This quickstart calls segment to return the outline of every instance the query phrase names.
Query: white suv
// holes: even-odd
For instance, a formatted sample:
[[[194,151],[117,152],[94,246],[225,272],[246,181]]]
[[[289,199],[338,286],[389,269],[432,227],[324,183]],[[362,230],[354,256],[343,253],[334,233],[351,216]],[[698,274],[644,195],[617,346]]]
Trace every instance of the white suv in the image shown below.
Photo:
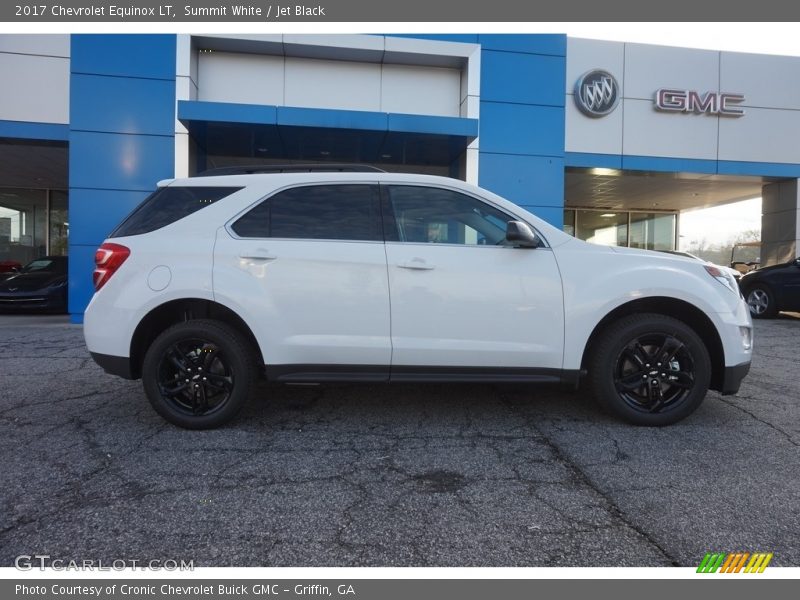
[[[211,428],[227,422],[240,411],[259,375],[273,382],[559,382],[574,387],[585,379],[602,406],[632,424],[670,425],[695,411],[709,388],[735,394],[751,363],[752,322],[734,279],[712,265],[655,252],[592,245],[571,237],[516,205],[478,187],[448,178],[382,172],[374,169],[334,167],[321,170],[297,166],[264,173],[221,174],[166,181],[119,226],[96,252],[95,293],[85,315],[85,341],[95,361],[109,373],[143,381],[144,391],[157,412],[173,424],[188,428]]]

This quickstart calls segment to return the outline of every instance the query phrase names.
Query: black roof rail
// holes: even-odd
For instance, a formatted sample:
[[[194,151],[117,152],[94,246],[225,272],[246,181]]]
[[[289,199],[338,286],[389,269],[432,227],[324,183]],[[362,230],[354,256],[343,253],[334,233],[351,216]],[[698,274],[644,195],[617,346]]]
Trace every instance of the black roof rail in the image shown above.
[[[281,173],[314,172],[386,172],[381,169],[371,165],[339,163],[312,163],[308,164],[264,164],[222,167],[209,169],[194,176],[201,177],[231,175],[254,174]]]

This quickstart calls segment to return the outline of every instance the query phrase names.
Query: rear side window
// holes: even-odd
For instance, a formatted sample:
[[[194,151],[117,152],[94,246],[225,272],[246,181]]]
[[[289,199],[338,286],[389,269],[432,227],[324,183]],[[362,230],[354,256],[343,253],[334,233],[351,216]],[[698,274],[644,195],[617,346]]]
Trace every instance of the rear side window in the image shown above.
[[[177,187],[171,186],[158,189],[149,196],[111,233],[110,237],[122,237],[142,234],[154,231],[181,219],[243,188],[240,187]]]
[[[329,185],[307,186],[289,189],[278,193],[255,207],[232,225],[233,232],[242,237],[261,238],[319,239],[377,241],[382,240],[378,200],[379,194],[377,185]]]

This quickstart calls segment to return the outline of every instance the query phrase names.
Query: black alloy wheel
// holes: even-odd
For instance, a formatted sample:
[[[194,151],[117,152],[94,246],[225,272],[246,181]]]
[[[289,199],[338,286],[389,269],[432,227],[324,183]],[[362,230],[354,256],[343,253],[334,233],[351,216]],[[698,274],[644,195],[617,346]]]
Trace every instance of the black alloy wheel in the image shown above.
[[[711,363],[707,348],[694,330],[680,320],[660,314],[643,313],[625,317],[611,324],[591,347],[586,362],[589,369],[590,384],[599,403],[608,411],[634,424],[659,426],[675,423],[692,413],[704,399],[711,379]]]
[[[172,403],[174,408],[189,415],[199,416],[211,414],[222,407],[229,399],[234,387],[234,377],[225,355],[215,343],[209,340],[200,338],[191,338],[175,342],[163,353],[158,366],[158,387],[163,398]]]
[[[614,372],[614,385],[620,397],[627,405],[635,410],[647,413],[656,413],[667,410],[672,406],[680,403],[689,395],[695,383],[694,362],[684,343],[674,336],[663,333],[642,335],[632,340],[617,356]]]
[[[220,426],[235,417],[248,398],[255,378],[255,365],[251,349],[241,334],[223,323],[210,320],[191,320],[171,327],[158,336],[146,353],[142,368],[142,376],[145,392],[155,410],[168,421],[181,427],[192,429],[206,429]]]

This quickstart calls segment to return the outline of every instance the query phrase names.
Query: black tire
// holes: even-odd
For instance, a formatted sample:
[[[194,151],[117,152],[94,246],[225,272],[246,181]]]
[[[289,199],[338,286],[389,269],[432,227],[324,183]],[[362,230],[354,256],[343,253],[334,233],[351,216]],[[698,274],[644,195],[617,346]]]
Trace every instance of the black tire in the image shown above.
[[[587,360],[590,385],[600,405],[609,412],[633,424],[649,426],[663,426],[678,422],[696,410],[706,396],[711,376],[711,363],[708,351],[700,338],[688,325],[674,318],[658,314],[643,313],[627,316],[609,325],[590,348]]]
[[[755,284],[747,288],[746,292],[743,294],[748,305],[752,318],[774,318],[778,313],[774,294],[769,287],[763,284]]]
[[[248,399],[257,376],[252,349],[244,337],[226,324],[214,320],[196,319],[173,325],[158,336],[147,350],[142,366],[142,377],[144,390],[152,406],[164,419],[177,426],[188,429],[208,429],[218,427],[232,420],[240,411]]]

